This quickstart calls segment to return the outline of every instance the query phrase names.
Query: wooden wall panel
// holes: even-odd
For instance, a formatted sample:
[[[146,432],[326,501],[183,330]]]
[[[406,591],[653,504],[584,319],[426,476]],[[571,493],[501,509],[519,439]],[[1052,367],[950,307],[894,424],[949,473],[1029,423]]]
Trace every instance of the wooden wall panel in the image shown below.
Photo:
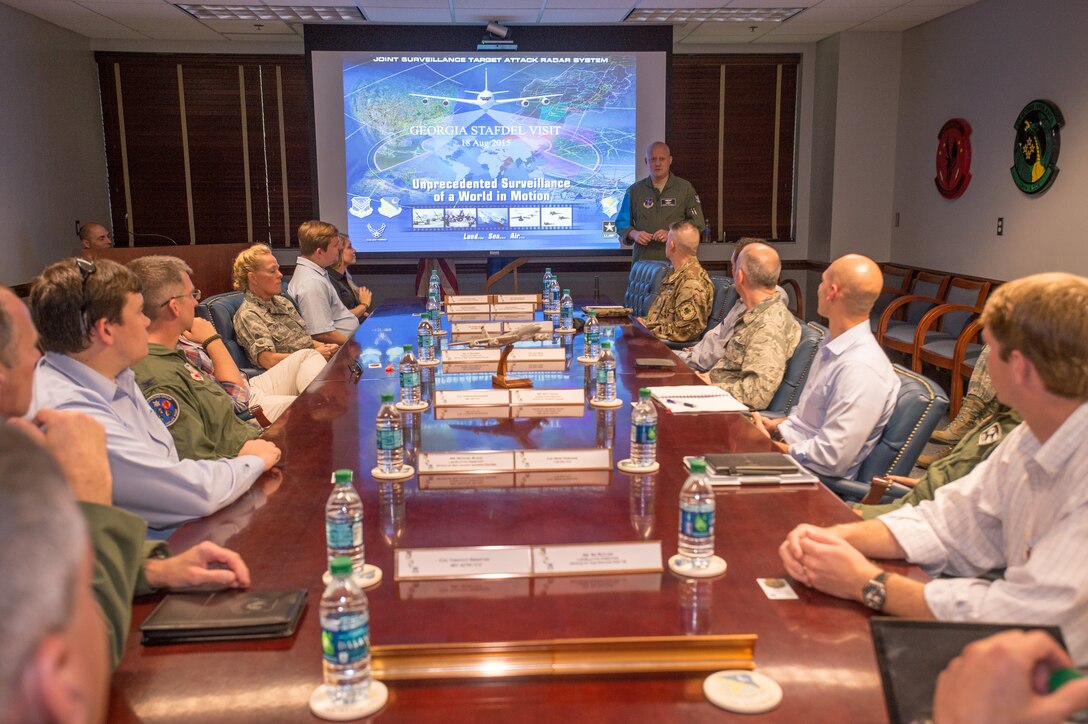
[[[282,70],[283,104],[287,158],[288,216],[290,231],[289,246],[297,246],[295,231],[301,223],[318,216],[317,200],[314,194],[310,152],[310,115],[305,62],[300,58],[297,62],[279,63]]]

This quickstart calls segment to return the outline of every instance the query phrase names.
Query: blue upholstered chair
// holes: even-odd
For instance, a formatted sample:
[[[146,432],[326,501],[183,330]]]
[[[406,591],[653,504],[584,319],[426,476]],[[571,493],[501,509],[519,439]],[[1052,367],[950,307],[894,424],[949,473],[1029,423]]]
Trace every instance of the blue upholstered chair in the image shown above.
[[[948,407],[948,398],[943,389],[931,380],[899,365],[893,365],[902,385],[893,413],[875,447],[859,468],[855,480],[819,476],[831,490],[848,502],[860,501],[869,492],[871,479],[876,476],[897,475],[909,475],[917,459]],[[904,487],[890,491],[891,497],[899,497],[908,490]]]
[[[671,266],[670,262],[657,260],[640,260],[632,265],[629,277],[628,285],[624,298],[624,306],[633,310],[631,315],[637,317],[646,316],[659,290],[663,280]]]
[[[233,317],[244,299],[244,292],[238,291],[233,291],[211,296],[203,304],[210,319],[238,367],[249,376],[254,376],[263,372],[248,357],[245,351],[238,342],[233,325]]]
[[[712,304],[707,323],[700,335],[692,340],[680,342],[668,340],[660,340],[671,349],[683,349],[694,345],[711,329],[721,323],[729,312],[739,299],[738,292],[730,279],[716,277],[711,279],[714,289]]]
[[[787,365],[783,378],[765,412],[772,417],[785,416],[796,403],[806,383],[808,373],[820,343],[827,336],[827,328],[815,323],[802,324],[801,338]]]

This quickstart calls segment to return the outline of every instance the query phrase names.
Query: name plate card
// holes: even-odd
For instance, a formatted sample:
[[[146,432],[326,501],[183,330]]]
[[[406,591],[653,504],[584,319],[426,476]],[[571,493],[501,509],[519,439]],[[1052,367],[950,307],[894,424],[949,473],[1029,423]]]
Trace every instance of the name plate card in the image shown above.
[[[517,321],[527,323],[534,321],[535,312],[509,312],[500,307],[494,307],[491,315],[491,319],[498,320],[502,320]]]
[[[509,472],[514,470],[514,451],[504,451],[425,452],[418,452],[418,469],[420,473],[436,473]]]
[[[482,546],[461,548],[430,548],[400,549],[396,550],[394,575],[396,580],[412,580],[470,578],[523,578],[532,576],[532,556],[527,546]]]
[[[532,322],[540,326],[539,333],[545,333],[550,334],[554,333],[554,324],[549,320],[535,320]],[[501,322],[502,328],[504,332],[509,332],[514,331],[526,324],[523,322]]]
[[[583,388],[566,388],[544,389],[526,388],[509,390],[511,405],[574,405],[583,406],[585,401],[585,392]]]
[[[611,470],[550,470],[549,471],[521,472],[515,474],[515,486],[528,488],[537,487],[607,487],[611,481]]]
[[[485,305],[490,303],[489,295],[450,295],[446,297],[446,306],[468,304]]]
[[[435,419],[440,420],[498,419],[506,419],[512,417],[512,410],[516,409],[520,410],[526,408],[513,408],[503,405],[497,406],[452,406],[435,408]],[[527,417],[535,417],[538,415],[527,415]],[[539,415],[552,417],[553,415]]]
[[[527,450],[518,450],[515,455],[515,470],[520,471],[575,470],[610,470],[612,466],[611,449],[590,448],[584,449],[550,450],[541,449]]]
[[[535,304],[513,303],[515,304],[496,304],[492,306],[492,311],[499,313],[526,313],[531,314],[535,313]]]
[[[456,322],[451,325],[451,334],[455,337],[463,337],[472,339],[482,337],[486,335],[497,336],[502,333],[504,325],[500,322]]]
[[[458,406],[501,406],[510,404],[510,391],[502,389],[481,389],[477,390],[441,390],[435,392],[435,407]]]
[[[535,294],[499,294],[495,296],[495,304],[519,303],[537,305],[540,303],[540,296]]]
[[[495,372],[501,355],[501,349],[489,348],[491,349],[447,349],[442,355],[443,370],[447,372]]]
[[[660,540],[631,542],[599,543],[584,545],[560,545],[536,546],[532,547],[533,569],[536,576],[557,576],[592,575],[606,573],[640,573],[659,572],[663,570]]]
[[[455,315],[476,314],[482,314],[486,317],[492,308],[485,302],[481,304],[447,304],[447,314]]]
[[[518,372],[539,371],[560,371],[565,369],[566,363],[566,353],[563,347],[526,347],[513,349],[507,359],[508,371]]]

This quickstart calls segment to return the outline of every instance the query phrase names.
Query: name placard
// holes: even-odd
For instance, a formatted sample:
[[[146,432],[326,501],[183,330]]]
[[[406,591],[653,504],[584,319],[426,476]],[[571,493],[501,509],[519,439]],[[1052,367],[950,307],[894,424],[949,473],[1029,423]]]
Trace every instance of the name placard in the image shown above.
[[[400,549],[396,550],[394,575],[396,580],[412,580],[466,578],[505,578],[528,577],[532,576],[532,556],[527,546],[481,546],[461,548],[430,548]]]
[[[535,313],[535,305],[530,303],[501,303],[492,305],[492,311],[499,313],[526,313],[531,314]]]
[[[565,350],[561,347],[527,347],[513,349],[508,358],[508,370],[520,372],[531,371],[555,371],[564,370],[566,363]]]
[[[435,408],[435,418],[439,420],[499,419],[506,419],[512,416],[513,408],[503,405],[496,406],[452,406]]]
[[[525,303],[535,305],[540,304],[540,296],[533,294],[499,294],[495,296],[495,304],[518,303]]]
[[[568,470],[610,470],[612,466],[611,449],[590,448],[586,449],[547,450],[517,450],[515,457],[515,470],[520,471]]]
[[[591,575],[605,573],[640,573],[659,572],[663,570],[660,540],[631,542],[598,543],[586,545],[560,545],[536,546],[532,547],[533,569],[536,576],[553,576]]]
[[[456,322],[451,325],[451,333],[456,339],[461,337],[472,339],[485,336],[485,334],[491,336],[497,336],[502,333],[504,326],[502,322]]]
[[[421,474],[443,472],[449,473],[488,472],[509,472],[514,470],[514,451],[467,451],[445,452],[418,452],[418,469]]]
[[[457,315],[472,314],[483,314],[486,319],[491,307],[486,302],[478,304],[465,304],[459,303],[447,305],[447,314]]]
[[[485,305],[489,304],[490,300],[489,295],[450,295],[446,297],[446,306],[469,304]]]
[[[494,307],[491,315],[491,319],[498,320],[504,320],[530,322],[534,322],[534,312],[514,312],[504,311],[499,307]]]
[[[515,474],[515,486],[520,487],[607,487],[611,481],[611,470],[550,470],[549,471],[521,472]]]
[[[450,349],[443,352],[442,357],[442,363],[471,363],[488,362],[493,365],[497,364],[501,355],[501,350],[490,348],[485,349]]]
[[[583,406],[585,399],[585,392],[583,388],[563,388],[547,389],[525,388],[509,390],[511,405],[574,405]],[[561,349],[556,351],[563,353]],[[516,352],[522,350],[516,350],[511,356]]]
[[[435,393],[435,407],[458,406],[489,406],[508,405],[510,401],[510,391],[502,389],[480,389],[476,390],[440,390]]]

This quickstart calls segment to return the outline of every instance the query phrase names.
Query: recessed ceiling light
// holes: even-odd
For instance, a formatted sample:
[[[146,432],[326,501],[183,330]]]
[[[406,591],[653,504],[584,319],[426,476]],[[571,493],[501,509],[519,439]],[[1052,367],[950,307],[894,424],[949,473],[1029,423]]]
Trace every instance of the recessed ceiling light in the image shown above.
[[[365,15],[356,7],[322,6],[311,7],[307,6],[229,5],[210,5],[179,3],[176,6],[199,20],[235,20],[244,21],[267,20],[279,20],[290,23],[333,23],[366,21]]]
[[[640,7],[634,10],[625,18],[625,22],[651,22],[680,24],[692,22],[782,22],[802,12],[804,8],[657,8]]]

